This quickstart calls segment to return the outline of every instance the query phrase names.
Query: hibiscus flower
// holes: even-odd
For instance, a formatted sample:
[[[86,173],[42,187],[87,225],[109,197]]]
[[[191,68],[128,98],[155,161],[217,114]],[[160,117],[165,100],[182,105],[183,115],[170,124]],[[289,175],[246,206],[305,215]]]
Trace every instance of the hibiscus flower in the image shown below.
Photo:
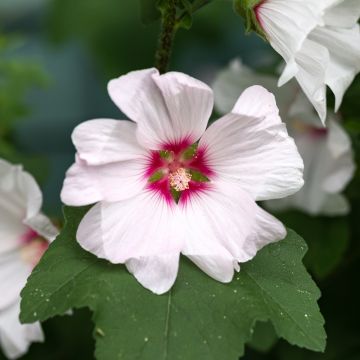
[[[283,197],[298,191],[303,184],[303,164],[293,140],[288,136],[285,125],[281,122],[273,95],[262,87],[254,86],[243,92],[232,111],[206,129],[213,107],[213,92],[207,85],[182,73],[172,72],[162,75],[154,68],[129,73],[110,82],[108,88],[110,96],[117,106],[133,121],[105,119],[91,120],[81,124],[75,129],[72,138],[77,151],[75,164],[68,170],[61,195],[64,204],[79,206],[96,203],[83,218],[77,232],[77,240],[83,248],[114,263],[124,263],[142,285],[158,294],[164,293],[171,288],[177,276],[180,252],[186,256],[211,277],[222,282],[230,282],[240,263],[250,260],[266,244],[283,239],[287,232],[280,222],[257,205],[256,201]]]
[[[360,15],[360,0],[261,0],[254,8],[256,21],[274,49],[281,55],[286,62],[286,66],[279,80],[280,87],[295,76],[301,87],[317,111],[322,121],[326,120],[326,85],[330,87],[335,96],[335,112],[339,109],[345,92],[360,69],[360,29],[358,23]]]
[[[215,100],[216,108],[222,113],[229,111],[236,100],[236,94],[246,89],[249,84],[257,83],[265,86],[276,94],[281,114],[293,138],[304,161],[304,171],[305,185],[295,194],[282,199],[269,201],[265,205],[274,210],[299,209],[312,215],[342,215],[349,212],[349,205],[347,200],[341,193],[352,178],[355,170],[355,166],[350,138],[341,125],[340,118],[332,114],[328,114],[326,122],[327,128],[322,125],[312,106],[300,89],[296,82],[291,82],[281,88],[277,88],[277,81],[275,76],[259,74],[244,65],[239,61],[235,59],[228,68],[218,74],[214,84]]]
[[[20,306],[20,291],[25,286],[26,280],[48,246],[49,241],[53,240],[57,234],[57,230],[45,215],[41,214],[42,194],[34,178],[19,166],[15,166],[5,161],[0,159],[0,279],[1,288],[0,309],[0,344],[7,358],[18,358],[26,352],[31,342],[36,341],[43,341],[44,337],[39,323],[22,325],[19,320]]]

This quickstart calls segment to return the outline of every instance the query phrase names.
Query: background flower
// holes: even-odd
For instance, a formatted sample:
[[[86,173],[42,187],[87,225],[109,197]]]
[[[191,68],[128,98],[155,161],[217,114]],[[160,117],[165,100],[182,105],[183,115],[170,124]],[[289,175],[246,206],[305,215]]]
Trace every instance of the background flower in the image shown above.
[[[235,100],[234,94],[245,89],[250,83],[256,83],[266,86],[274,92],[278,101],[282,116],[287,125],[290,134],[294,139],[305,164],[304,175],[305,184],[299,192],[286,198],[267,202],[267,206],[274,210],[282,210],[290,208],[296,208],[313,215],[341,215],[349,212],[349,206],[347,200],[341,193],[352,178],[355,168],[350,138],[341,126],[339,117],[328,114],[326,129],[322,126],[311,105],[301,91],[296,83],[292,82],[281,88],[277,88],[275,76],[258,74],[242,64],[239,60],[235,60],[228,68],[219,74],[214,84],[216,106],[220,112],[226,112]]]
[[[314,106],[323,122],[326,118],[326,84],[330,87],[336,98],[335,111],[339,109],[345,92],[360,69],[360,29],[357,23],[360,16],[360,2],[355,0],[333,0],[319,1],[307,0],[303,1],[295,0],[266,0],[258,3],[254,9],[258,21],[271,45],[286,61],[286,66],[279,80],[280,87],[295,76],[302,89]]]
[[[49,220],[41,213],[42,197],[41,191],[32,176],[19,166],[15,166],[5,161],[0,159],[0,288],[1,292],[0,307],[0,343],[5,354],[10,358],[17,358],[26,352],[31,342],[36,341],[43,341],[44,337],[39,323],[28,325],[22,325],[19,320],[20,306],[20,291],[24,287],[26,280],[48,246],[48,242],[54,239],[58,232]]]

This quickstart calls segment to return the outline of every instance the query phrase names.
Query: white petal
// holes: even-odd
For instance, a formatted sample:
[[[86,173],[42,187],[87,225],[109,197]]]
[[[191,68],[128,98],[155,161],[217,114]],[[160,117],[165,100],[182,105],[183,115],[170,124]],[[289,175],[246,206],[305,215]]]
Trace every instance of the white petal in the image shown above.
[[[144,176],[144,172],[146,159],[141,159],[124,161],[97,166],[87,166],[86,163],[77,157],[75,162],[67,172],[63,187],[61,193],[62,202],[71,206],[79,206],[91,204],[103,200],[114,202],[134,196],[144,189],[146,184],[146,180]]]
[[[48,217],[41,213],[40,213],[25,222],[30,228],[34,230],[40,235],[49,241],[53,241],[58,236],[59,232],[59,231],[54,225]]]
[[[326,72],[330,62],[330,56],[328,51],[326,48],[319,44],[310,40],[305,40],[301,49],[297,54],[296,59],[299,69],[298,73],[296,74],[296,78],[302,89],[317,111],[321,120],[324,124],[326,117],[326,86],[325,84]]]
[[[133,258],[138,259],[138,258],[158,256],[163,255],[174,255],[179,253],[181,249],[181,243],[179,234],[177,229],[181,230],[178,225],[176,213],[178,210],[176,206],[171,206],[162,198],[151,192],[145,192],[133,198],[115,203],[110,203],[102,202],[95,205],[85,216],[81,222],[77,234],[77,239],[82,247],[98,256],[106,259],[114,263],[124,263]]]
[[[191,143],[196,142],[204,132],[213,109],[214,102],[212,90],[204,83],[187,75],[177,72],[170,72],[160,76],[153,77],[163,96],[169,112],[171,120],[171,130],[168,135],[169,141],[173,142],[180,141],[185,138]]]
[[[277,79],[275,76],[259,74],[243,64],[238,60],[233,60],[229,67],[219,73],[213,85],[215,96],[215,106],[220,113],[226,113],[231,111],[238,98],[239,94],[255,83],[263,87],[272,93],[276,95],[276,102],[285,120],[287,116],[302,116],[306,107],[306,117],[314,118],[317,125],[319,120],[315,115],[311,104],[301,92],[298,85],[295,80],[280,88],[277,85]],[[250,110],[250,114],[254,113],[254,109],[262,106],[262,102],[264,98],[268,97],[270,102],[273,102],[273,97],[263,90],[259,93],[252,96],[248,96],[250,104],[258,100],[258,103],[254,104],[255,108],[251,106],[247,106]],[[278,121],[277,110],[274,106],[274,118]]]
[[[177,218],[175,214],[177,207],[172,208],[162,199],[153,194],[143,194],[135,198],[112,204],[100,203],[94,206],[86,215],[80,224],[77,234],[77,239],[82,247],[99,257],[104,258],[114,263],[125,263],[129,270],[143,286],[157,294],[161,294],[169,290],[173,284],[177,275],[181,241],[179,233],[181,229],[177,224]]]
[[[313,29],[322,22],[321,16],[322,12],[321,6],[312,0],[295,1],[273,0],[262,2],[257,8],[257,16],[266,35],[272,46],[287,62],[293,58],[295,54],[301,47],[308,34]]]
[[[84,122],[76,127],[72,135],[72,140],[79,154],[79,158],[83,160],[89,165],[101,165],[113,162],[136,159],[143,156],[146,152],[138,143],[136,137],[136,124],[129,121],[122,121],[107,119],[97,119]]]
[[[354,26],[358,22],[360,15],[360,2],[357,0],[347,0],[343,1],[338,1],[338,4],[327,9],[324,17],[326,25],[336,27],[340,27],[349,28]]]
[[[304,175],[305,183],[304,187],[296,194],[287,198],[267,203],[268,207],[274,210],[284,210],[288,208],[294,208],[299,209],[313,215],[317,215],[321,214],[326,215],[341,215],[348,211],[348,207],[343,198],[335,195],[344,189],[353,175],[355,169],[352,152],[347,135],[342,128],[331,119],[328,119],[329,132],[327,137],[318,137],[304,133],[296,135],[295,140],[305,165]]]
[[[205,128],[212,109],[213,102],[211,89],[201,82],[181,73],[169,73],[160,76],[155,68],[132,72],[110,82],[108,87],[111,98],[127,116],[138,124],[137,135],[139,142],[144,146],[151,149],[159,149],[169,142],[188,140],[193,143],[198,140]]]
[[[259,74],[243,64],[238,59],[231,62],[230,66],[218,74],[214,82],[213,86],[215,97],[215,106],[220,113],[227,113],[232,110],[240,95],[243,92],[249,87],[255,84],[260,85],[272,92],[277,94],[276,99],[280,109],[287,108],[295,96],[296,87],[292,84],[291,89],[288,87],[279,89],[277,86],[277,79],[275,76]],[[254,101],[251,98],[250,101]]]
[[[18,251],[14,251],[7,254],[0,255],[0,293],[2,294],[0,298],[0,311],[2,311],[6,308],[18,301],[20,297],[20,293],[21,289],[25,286],[27,278],[30,274],[32,269],[31,265],[26,263],[21,257],[21,253]]]
[[[270,127],[274,125],[278,125],[282,123],[279,114],[279,109],[278,109],[274,95],[267,90],[261,86],[254,85],[248,88],[241,94],[234,107],[232,110],[232,113],[242,115],[249,117],[258,118],[257,124],[264,129]]]
[[[290,59],[286,64],[279,78],[278,83],[279,88],[287,83],[298,73],[299,69],[299,68],[295,60],[296,59]]]
[[[5,310],[0,312],[0,344],[6,356],[10,359],[14,359],[18,358],[27,352],[29,347],[32,342],[44,342],[44,336],[41,327],[39,323],[29,324],[21,324],[19,320],[20,306],[20,299],[18,302]]]
[[[351,180],[355,171],[355,164],[351,145],[351,141],[348,134],[346,132],[340,125],[340,124],[331,118],[328,121],[328,125],[329,133],[326,146],[332,161],[329,162],[329,168],[328,175],[322,184],[324,189],[328,192],[331,193],[341,192]]]
[[[350,205],[348,201],[343,194],[329,194],[326,198],[323,204],[323,206],[320,212],[322,215],[331,216],[336,216],[347,215],[350,211]]]
[[[329,150],[334,158],[338,158],[343,155],[347,154],[351,154],[352,150],[352,146],[350,137],[340,124],[340,119],[332,114],[329,114],[327,121],[328,134],[327,141],[327,145]]]
[[[34,216],[39,212],[42,205],[42,193],[34,178],[30,174],[23,170],[21,166],[13,165],[3,160],[0,160],[0,173],[1,177],[0,186],[0,191],[8,195],[11,200],[12,204],[8,204],[10,210],[15,215],[21,214],[23,219],[24,218],[28,219]]]
[[[234,270],[240,270],[237,263],[247,261],[254,257],[257,251],[267,244],[284,238],[285,230],[281,223],[258,207],[251,198],[235,184],[229,183],[220,183],[216,182],[211,190],[192,197],[184,204],[182,214],[185,231],[185,245],[182,253],[188,257],[208,275],[221,282],[228,282],[232,280]]]
[[[353,28],[347,29],[324,27],[317,28],[310,34],[309,39],[315,41],[328,49],[330,56],[330,62],[327,68],[325,82],[331,89],[335,95],[335,112],[339,109],[345,92],[352,82],[356,75],[360,70],[360,29],[357,23]]]
[[[244,190],[250,193],[255,200],[263,200],[284,197],[298,191],[303,183],[302,175],[303,169],[303,162],[292,139],[288,135],[284,124],[280,123],[280,119],[274,110],[274,103],[264,102],[262,113],[261,107],[255,107],[256,115],[264,114],[262,118],[253,118],[235,114],[229,114],[217,121],[209,127],[200,141],[199,148],[205,148],[206,160],[209,166],[214,169],[218,176],[238,182]]]
[[[22,222],[17,215],[12,213],[8,205],[11,200],[8,196],[4,196],[4,193],[0,191],[0,250],[0,254],[3,254],[12,250],[16,249],[22,242],[22,237],[27,232],[27,228]]]
[[[162,294],[166,292],[171,288],[175,281],[177,276],[179,263],[179,253],[171,254],[155,256],[135,258],[131,259],[126,262],[127,269],[131,272],[142,285],[156,294]]]
[[[42,194],[34,178],[28,173],[22,170],[21,166],[15,166],[3,160],[0,160],[0,233],[2,240],[0,243],[0,254],[15,248],[21,243],[21,238],[26,232],[27,228],[24,223],[36,216],[39,212],[42,204]]]

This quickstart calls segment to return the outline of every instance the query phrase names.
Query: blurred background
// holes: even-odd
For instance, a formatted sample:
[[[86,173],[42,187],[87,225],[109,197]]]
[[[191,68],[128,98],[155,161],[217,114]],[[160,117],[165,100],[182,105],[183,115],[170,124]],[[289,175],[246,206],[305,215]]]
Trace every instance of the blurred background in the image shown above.
[[[70,138],[72,130],[80,122],[99,117],[124,118],[108,97],[106,87],[110,79],[135,69],[152,67],[159,29],[158,21],[148,25],[142,24],[139,1],[127,0],[0,0],[0,157],[23,164],[38,180],[44,192],[44,212],[61,220],[61,206],[59,195],[65,171],[73,161],[74,151]],[[274,330],[266,324],[259,325],[256,329],[253,341],[247,349],[245,359],[267,359],[292,360],[303,359],[360,360],[360,318],[358,307],[360,302],[359,289],[360,245],[358,220],[360,213],[359,177],[358,172],[346,192],[352,204],[351,215],[335,218],[313,217],[294,211],[284,214],[281,219],[306,239],[310,249],[305,260],[323,294],[320,304],[327,323],[326,327],[329,335],[328,350],[322,355],[292,347],[274,336]],[[233,12],[231,1],[218,0],[205,7],[194,16],[194,22],[190,31],[180,30],[177,35],[170,69],[185,72],[211,84],[218,71],[226,66],[234,58],[240,56],[245,63],[253,67],[265,69],[273,67],[279,59],[269,45],[255,35],[245,36],[241,18]],[[33,344],[24,359],[49,360],[93,359],[94,344],[92,338],[93,325],[90,312],[84,309],[71,316],[53,319],[45,323],[46,344]],[[360,80],[358,76],[346,95],[342,108],[344,124],[352,139],[357,158],[360,153]]]

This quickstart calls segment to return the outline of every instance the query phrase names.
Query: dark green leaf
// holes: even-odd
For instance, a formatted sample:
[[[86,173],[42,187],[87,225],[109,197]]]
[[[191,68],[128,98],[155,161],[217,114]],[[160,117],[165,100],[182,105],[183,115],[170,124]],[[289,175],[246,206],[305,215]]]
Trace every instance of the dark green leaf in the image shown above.
[[[254,329],[254,333],[248,345],[252,348],[260,352],[267,352],[274,346],[278,339],[275,331],[273,326],[268,322],[257,322]]]
[[[31,275],[25,288],[22,292],[21,321],[26,322],[42,321],[58,314],[62,314],[71,308],[89,307],[94,313],[93,320],[95,324],[94,336],[97,343],[96,355],[99,360],[130,359],[212,359],[234,360],[243,354],[245,342],[249,340],[256,321],[271,321],[278,336],[293,344],[321,352],[325,345],[324,322],[316,302],[321,294],[301,263],[306,247],[304,241],[291,230],[285,240],[266,247],[251,261],[242,265],[241,271],[230,284],[222,284],[208,277],[186,259],[182,259],[178,278],[172,290],[164,295],[158,296],[141,287],[122,265],[114,265],[99,259],[80,248],[75,239],[75,234],[79,223],[88,208],[65,208],[66,225],[61,234],[53,243]]]
[[[295,211],[285,213],[280,216],[284,223],[299,232],[307,241],[309,250],[305,257],[304,261],[308,268],[319,278],[324,278],[333,272],[341,262],[349,245],[349,229],[347,219],[343,217],[314,217]]]

